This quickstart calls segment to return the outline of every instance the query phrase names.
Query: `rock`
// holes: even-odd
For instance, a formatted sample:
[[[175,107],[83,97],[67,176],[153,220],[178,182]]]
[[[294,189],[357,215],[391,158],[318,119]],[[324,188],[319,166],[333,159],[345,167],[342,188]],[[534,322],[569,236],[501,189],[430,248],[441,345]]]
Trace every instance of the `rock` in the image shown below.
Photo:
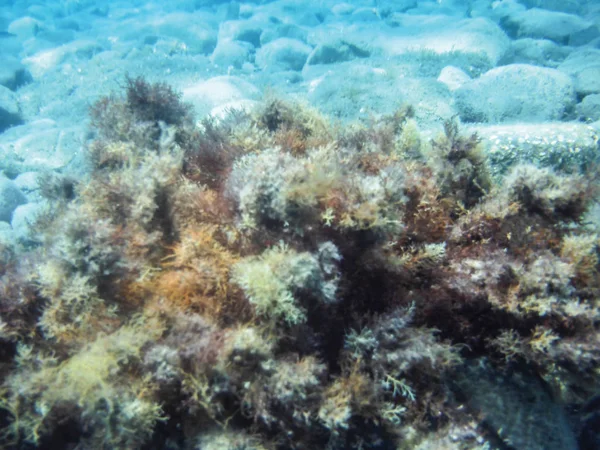
[[[210,55],[214,50],[217,43],[217,33],[212,23],[200,15],[181,13],[177,12],[166,15],[153,23],[153,33],[161,37],[176,39],[186,50],[193,53]]]
[[[241,111],[245,112],[249,114],[259,105],[259,102],[254,100],[248,99],[241,99],[239,100],[235,100],[218,106],[212,109],[209,114],[212,118],[218,120],[222,120],[226,119],[231,111]]]
[[[231,67],[238,69],[241,69],[245,63],[249,61],[249,56],[253,49],[252,45],[246,42],[227,40],[224,41],[220,40],[212,54],[210,59],[213,64],[226,68]]]
[[[0,85],[14,91],[19,87],[31,81],[32,79],[31,75],[21,62],[12,55],[1,55],[2,61],[2,65],[0,65]]]
[[[0,153],[2,157],[0,161],[0,170],[12,178],[24,172],[65,168],[81,151],[82,136],[80,127],[66,128],[60,128],[53,120],[44,119],[14,127],[4,132],[0,137]]]
[[[552,41],[545,39],[540,39],[525,38],[512,41],[512,51],[510,55],[505,58],[502,62],[506,64],[528,64],[556,68],[569,54],[571,50]]]
[[[578,117],[587,122],[592,122],[600,120],[600,94],[592,94],[587,96],[577,105],[576,109]]]
[[[256,52],[256,62],[257,66],[264,70],[277,71],[283,71],[287,70],[300,71],[303,67],[313,48],[296,39],[284,38],[279,38],[265,45]]]
[[[0,133],[1,133],[13,126],[23,123],[17,98],[13,92],[6,87],[0,85]]]
[[[323,15],[318,11],[305,10],[307,11],[302,14],[299,14],[294,17],[294,20],[297,25],[309,28],[319,26],[323,21]],[[297,3],[300,5],[302,3]]]
[[[374,8],[370,8],[362,7],[363,8],[358,8],[352,12],[349,19],[353,22],[378,22],[382,20],[378,13],[378,10]]]
[[[217,13],[216,15],[220,22],[228,20],[235,20],[239,19],[240,15],[240,3],[236,1],[229,1],[229,2],[222,4],[217,7]]]
[[[15,238],[13,234],[13,231],[9,223],[7,222],[0,221],[0,257],[4,257],[8,252],[14,251],[15,243]]]
[[[476,133],[484,142],[493,175],[500,175],[507,172],[509,168],[518,163],[532,163],[539,166],[548,167],[559,170],[578,171],[583,167],[599,161],[597,146],[599,136],[598,131],[591,126],[580,122],[543,123],[498,125],[474,125],[466,128],[465,133]]]
[[[568,56],[565,60],[557,69],[573,77],[576,91],[580,96],[588,95],[594,93],[600,93],[600,49],[585,48],[577,51]]]
[[[367,58],[371,53],[366,49],[340,39],[334,39],[327,43],[324,43],[317,45],[308,58],[306,63],[309,65],[324,64],[332,64],[351,60],[357,58]]]
[[[487,122],[494,123],[510,121],[531,121],[560,120],[575,107],[575,91],[571,79],[559,70],[520,64],[514,64],[493,69],[478,78],[464,84],[454,92],[456,106],[462,119],[467,122]]]
[[[23,59],[23,63],[28,69],[32,76],[36,79],[43,77],[46,74],[55,70],[62,64],[70,61],[74,62],[80,60],[89,60],[95,55],[102,52],[105,49],[99,45],[96,41],[78,40],[70,43],[49,49],[40,51],[29,57]]]
[[[231,20],[221,23],[218,34],[218,42],[225,40],[235,40],[250,43],[253,47],[257,47],[261,46],[260,39],[265,24],[259,23],[255,23],[251,21],[241,20]]]
[[[337,16],[349,16],[356,8],[357,7],[348,3],[336,3],[331,9],[332,13]]]
[[[469,7],[469,16],[473,18],[484,17],[491,18],[491,12],[492,4],[487,0],[471,0],[468,5]],[[498,3],[497,1],[493,3]]]
[[[9,24],[7,31],[22,40],[25,40],[36,36],[42,27],[42,23],[34,18],[27,16],[15,20]]]
[[[485,359],[469,360],[457,371],[457,375],[450,381],[453,389],[457,389],[465,400],[467,408],[484,418],[485,426],[497,433],[497,440],[501,442],[510,442],[510,448],[515,449],[540,450],[578,450],[579,446],[571,421],[561,404],[552,397],[551,389],[533,370],[520,368],[504,372],[496,369]]]
[[[25,172],[19,175],[13,180],[15,184],[26,196],[30,202],[33,197],[37,199],[39,190],[38,179],[40,173],[31,171],[32,172]]]
[[[36,37],[37,41],[46,43],[47,42],[58,45],[66,44],[76,39],[76,35],[75,31],[67,29],[58,29],[56,30],[44,30],[40,31]]]
[[[457,114],[451,105],[451,95],[446,86],[432,78],[398,77],[383,69],[374,68],[368,64],[356,60],[329,67],[325,74],[308,79],[309,87],[308,100],[323,112],[344,120],[354,120],[360,118],[367,118],[373,115],[394,113],[402,104],[414,105],[418,124],[426,126],[438,125]]]
[[[19,55],[23,50],[23,43],[14,35],[5,31],[0,31],[0,57],[3,57],[7,55]]]
[[[80,31],[84,28],[90,28],[86,25],[83,25],[78,21],[71,17],[67,18],[60,19],[55,21],[56,28],[60,29],[76,31]]]
[[[451,92],[457,89],[465,83],[471,80],[471,77],[459,68],[452,66],[447,66],[442,69],[437,80],[442,83],[446,85]]]
[[[427,52],[435,54],[475,55],[480,59],[485,58],[491,67],[495,66],[505,55],[510,49],[510,40],[498,25],[488,19],[480,18],[458,20],[454,17],[438,16],[414,16],[405,14],[396,16],[387,20],[392,27],[384,33],[379,29],[375,30],[371,27],[360,30],[363,35],[362,39],[373,48],[373,53],[380,52],[386,56],[395,57],[406,53]]]
[[[198,114],[198,117],[202,117],[208,114],[215,108],[229,103],[247,99],[257,99],[261,96],[259,90],[253,85],[241,78],[233,76],[218,76],[195,84],[188,87],[183,90],[183,100],[192,104]]]
[[[295,39],[307,43],[307,32],[303,29],[293,24],[285,24],[281,24],[273,28],[265,29],[262,33],[260,37],[260,44],[264,45],[275,40],[279,38],[286,38]]]
[[[35,222],[38,216],[46,210],[48,206],[44,201],[40,203],[29,203],[18,206],[13,212],[11,223],[14,238],[23,243],[27,243],[32,241],[34,237],[32,237],[30,228]]]
[[[404,13],[410,9],[415,8],[418,4],[417,0],[380,0],[376,2],[378,10],[381,16],[387,16],[390,12]]]
[[[25,204],[27,200],[25,196],[18,188],[13,181],[2,175],[0,175],[0,221],[9,222],[11,221],[13,212],[19,205]]]
[[[540,39],[549,39],[563,45],[570,44],[570,38],[573,36],[580,36],[583,31],[593,28],[594,24],[583,19],[577,15],[560,12],[550,11],[538,8],[534,8],[508,16],[502,23],[502,26],[508,34],[516,38],[523,37],[528,37]],[[578,38],[580,42],[582,38]]]
[[[578,32],[571,34],[569,41],[569,46],[583,46],[589,44],[591,44],[600,37],[600,29],[596,24]]]
[[[548,10],[568,13],[577,14],[582,12],[581,4],[583,3],[579,0],[521,0],[521,3],[528,8],[542,8]]]
[[[492,3],[491,8],[490,16],[492,19],[501,23],[510,20],[509,17],[514,17],[528,9],[517,0],[500,0]],[[485,6],[489,7],[489,3]]]

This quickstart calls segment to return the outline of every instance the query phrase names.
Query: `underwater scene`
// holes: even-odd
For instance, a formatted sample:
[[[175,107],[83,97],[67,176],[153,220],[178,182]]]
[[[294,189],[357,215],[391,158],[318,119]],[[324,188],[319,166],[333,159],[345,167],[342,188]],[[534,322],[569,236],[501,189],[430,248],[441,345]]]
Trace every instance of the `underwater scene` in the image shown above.
[[[600,441],[600,1],[578,0],[172,0],[0,0],[0,450],[599,450]]]

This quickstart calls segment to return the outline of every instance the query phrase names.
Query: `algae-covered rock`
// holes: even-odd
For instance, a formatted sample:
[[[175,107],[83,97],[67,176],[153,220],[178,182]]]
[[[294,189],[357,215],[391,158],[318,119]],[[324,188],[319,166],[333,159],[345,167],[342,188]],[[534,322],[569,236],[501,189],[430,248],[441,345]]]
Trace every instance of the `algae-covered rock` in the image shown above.
[[[493,175],[503,174],[510,167],[519,162],[533,163],[539,166],[550,167],[559,170],[570,170],[583,168],[598,160],[598,133],[593,127],[579,122],[564,123],[493,125],[489,126],[481,125],[473,126],[468,129],[477,133],[486,143],[487,153]]]

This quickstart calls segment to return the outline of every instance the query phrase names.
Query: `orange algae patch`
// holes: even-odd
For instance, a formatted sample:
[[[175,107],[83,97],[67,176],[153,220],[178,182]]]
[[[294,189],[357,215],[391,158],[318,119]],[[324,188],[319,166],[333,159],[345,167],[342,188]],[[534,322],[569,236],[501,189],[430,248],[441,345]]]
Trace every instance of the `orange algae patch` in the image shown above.
[[[181,240],[172,249],[172,254],[163,259],[162,267],[150,279],[139,282],[139,286],[152,296],[147,308],[168,312],[195,312],[218,319],[225,320],[234,316],[238,319],[247,315],[251,311],[239,289],[229,283],[230,268],[240,259],[219,241],[220,227],[213,225],[202,224],[194,228],[189,228],[183,231]]]

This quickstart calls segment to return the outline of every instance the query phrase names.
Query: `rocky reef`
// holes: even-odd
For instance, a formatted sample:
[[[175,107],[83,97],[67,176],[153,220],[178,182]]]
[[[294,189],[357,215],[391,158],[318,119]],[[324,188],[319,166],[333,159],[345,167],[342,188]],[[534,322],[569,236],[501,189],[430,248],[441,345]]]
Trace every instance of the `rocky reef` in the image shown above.
[[[86,150],[91,174],[81,181],[49,172],[38,180],[49,206],[32,225],[34,240],[21,248],[2,248],[0,268],[1,435],[6,448],[251,449],[386,449],[583,448],[595,439],[588,425],[596,417],[588,402],[600,390],[599,229],[588,213],[598,194],[598,174],[592,162],[577,167],[542,167],[516,158],[497,170],[477,134],[462,133],[457,122],[447,121],[442,135],[430,140],[420,134],[410,107],[350,125],[337,123],[305,105],[268,96],[253,111],[231,110],[223,117],[196,121],[191,109],[169,85],[127,77],[124,91],[98,100],[90,110],[94,138]]]

